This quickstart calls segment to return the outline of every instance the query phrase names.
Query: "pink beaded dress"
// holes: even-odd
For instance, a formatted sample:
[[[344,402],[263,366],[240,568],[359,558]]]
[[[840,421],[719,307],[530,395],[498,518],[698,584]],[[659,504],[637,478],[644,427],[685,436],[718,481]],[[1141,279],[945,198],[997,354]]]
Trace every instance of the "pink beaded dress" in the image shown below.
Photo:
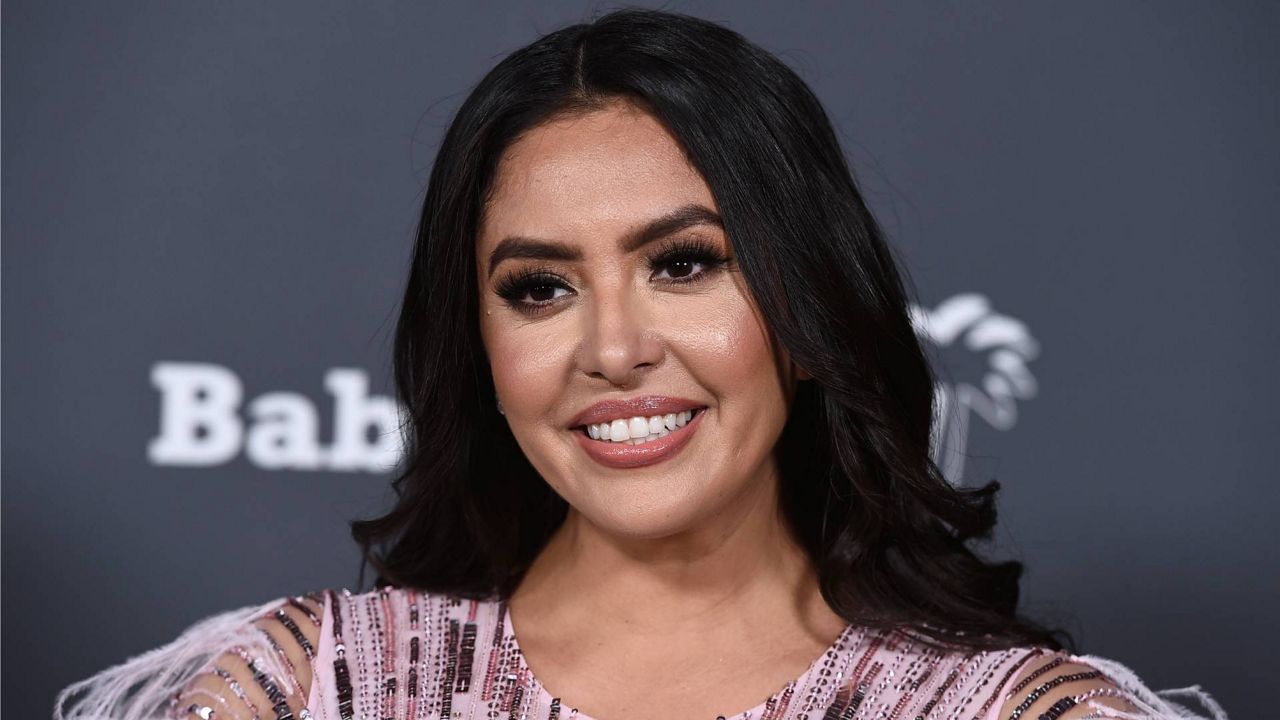
[[[516,640],[506,603],[389,587],[356,594],[342,588],[286,598],[209,617],[189,628],[172,642],[65,688],[57,699],[53,718],[98,720],[272,718],[279,720],[396,720],[459,719],[593,720],[564,698],[555,697],[530,672]],[[1026,647],[988,651],[941,647],[908,628],[890,631],[850,626],[800,675],[750,709],[725,708],[724,720],[947,719],[998,720],[1005,701],[1015,696],[1022,700],[1006,717],[1053,720],[1071,711],[1070,718],[1228,718],[1222,708],[1198,686],[1154,692],[1125,666],[1105,658]],[[269,701],[273,711],[261,713],[247,700],[248,690],[229,670],[236,662]],[[1111,681],[1110,688],[1070,694],[1061,690],[1093,676]],[[227,692],[212,692],[193,687],[192,679],[214,673]],[[1089,666],[1086,672],[1054,674],[1053,667],[1072,662]],[[298,681],[301,661],[309,665],[310,688],[304,691]],[[1128,700],[1127,710],[1098,702],[1108,695]],[[1054,690],[1060,699],[1046,709],[1035,701]],[[264,632],[261,619],[277,618],[279,633]],[[1196,714],[1187,700],[1198,701],[1209,715]],[[1041,667],[1019,681],[1019,672],[1034,665]],[[296,639],[291,653],[281,638]]]

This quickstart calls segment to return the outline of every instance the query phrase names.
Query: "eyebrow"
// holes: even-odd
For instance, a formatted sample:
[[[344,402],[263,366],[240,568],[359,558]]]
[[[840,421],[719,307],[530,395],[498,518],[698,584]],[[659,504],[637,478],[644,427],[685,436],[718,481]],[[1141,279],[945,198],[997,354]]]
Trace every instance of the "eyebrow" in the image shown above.
[[[633,252],[649,243],[689,227],[704,224],[714,225],[723,229],[723,224],[719,214],[700,204],[689,204],[667,213],[626,234],[619,243],[619,248],[625,253]],[[519,258],[561,261],[580,261],[583,256],[581,249],[572,245],[522,236],[508,236],[499,242],[489,256],[487,275],[491,278],[497,265],[505,260]]]

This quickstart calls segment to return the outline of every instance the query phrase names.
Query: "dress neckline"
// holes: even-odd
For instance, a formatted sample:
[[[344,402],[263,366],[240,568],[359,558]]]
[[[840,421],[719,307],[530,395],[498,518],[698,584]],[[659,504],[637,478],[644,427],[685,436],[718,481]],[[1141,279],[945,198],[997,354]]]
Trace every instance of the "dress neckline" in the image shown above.
[[[779,698],[789,689],[795,691],[806,685],[809,678],[818,672],[825,659],[836,660],[842,652],[847,653],[857,648],[845,647],[848,639],[855,634],[856,625],[849,623],[831,644],[818,655],[800,675],[786,683],[753,707],[730,714],[719,714],[714,720],[757,718],[762,717],[770,702]],[[510,638],[512,650],[517,660],[519,668],[527,683],[538,696],[538,706],[547,707],[554,701],[559,700],[562,716],[567,712],[573,712],[575,720],[597,720],[578,709],[563,698],[551,694],[536,676],[528,665],[516,635],[508,601],[500,602],[502,630]],[[799,698],[792,697],[791,703],[799,702]]]

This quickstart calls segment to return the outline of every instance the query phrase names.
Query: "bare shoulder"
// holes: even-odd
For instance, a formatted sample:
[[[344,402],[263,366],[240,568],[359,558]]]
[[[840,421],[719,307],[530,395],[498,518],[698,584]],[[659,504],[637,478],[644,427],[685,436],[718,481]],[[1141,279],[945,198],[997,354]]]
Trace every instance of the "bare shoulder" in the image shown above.
[[[165,645],[134,656],[62,688],[54,701],[52,720],[104,720],[108,718],[195,718],[223,720],[230,718],[285,717],[307,720],[310,714],[306,709],[317,655],[326,651],[321,631],[332,610],[333,590],[322,590],[299,595],[285,596],[203,617]]]
[[[1095,666],[1073,659],[1069,654],[1060,652],[1046,654],[1027,663],[1013,680],[998,716],[999,720],[1018,720],[1023,717],[1038,720],[1079,720],[1083,718],[1099,716],[1100,705],[1127,713],[1140,713],[1142,709],[1129,700],[1131,696]]]
[[[226,717],[309,717],[306,706],[313,677],[313,662],[319,645],[324,606],[323,592],[287,597],[268,608],[253,620],[246,636],[217,655],[173,695],[171,717],[209,719]]]

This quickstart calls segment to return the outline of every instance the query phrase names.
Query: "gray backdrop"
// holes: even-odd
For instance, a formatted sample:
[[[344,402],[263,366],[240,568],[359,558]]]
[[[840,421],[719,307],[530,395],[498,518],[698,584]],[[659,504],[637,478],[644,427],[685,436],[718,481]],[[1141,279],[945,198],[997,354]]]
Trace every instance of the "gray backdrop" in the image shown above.
[[[504,54],[594,9],[583,2],[527,3],[60,3],[10,1],[3,6],[3,499],[4,715],[45,718],[57,688],[168,640],[202,616],[300,591],[356,584],[357,553],[345,522],[388,507],[387,449],[369,446],[389,416],[389,340],[424,181],[444,125],[472,84]],[[1026,560],[1025,610],[1076,631],[1085,651],[1125,661],[1155,688],[1201,683],[1237,717],[1261,716],[1277,632],[1276,489],[1277,231],[1280,227],[1280,61],[1277,5],[1186,3],[808,4],[722,1],[666,5],[726,23],[784,58],[810,82],[836,121],[874,209],[903,253],[919,290],[921,327],[947,366],[948,431],[940,452],[955,482],[1003,481],[994,555]],[[292,455],[271,443],[292,432]]]

